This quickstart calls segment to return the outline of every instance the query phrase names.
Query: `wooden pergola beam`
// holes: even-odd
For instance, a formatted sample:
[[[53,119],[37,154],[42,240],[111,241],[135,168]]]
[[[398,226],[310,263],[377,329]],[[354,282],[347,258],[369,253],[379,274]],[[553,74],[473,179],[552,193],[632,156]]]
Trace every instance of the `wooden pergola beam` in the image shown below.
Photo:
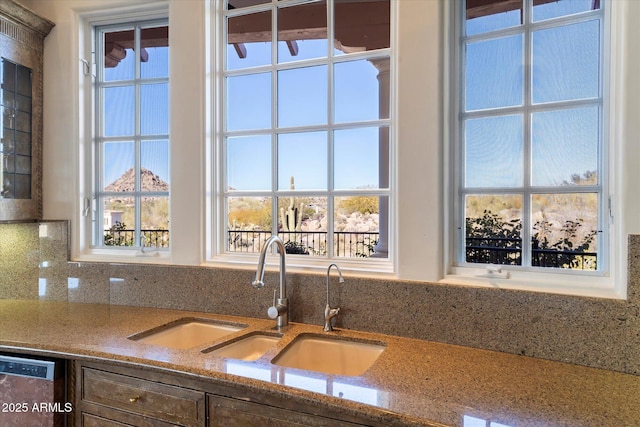
[[[369,0],[356,2],[335,2],[335,37],[343,46],[362,47],[368,50],[390,47],[390,15],[389,2],[385,0]],[[278,22],[278,40],[288,42],[315,39],[327,39],[326,6],[322,3],[314,3],[307,5],[296,6],[279,9]],[[230,18],[228,22],[228,44],[263,42],[272,41],[271,12],[259,12]]]
[[[466,20],[517,10],[522,10],[523,6],[523,0],[467,0],[466,5]],[[534,6],[555,2],[559,0],[534,0],[533,3]],[[592,9],[598,9],[600,6],[600,0],[592,0]]]
[[[110,68],[116,67],[119,63],[126,55],[126,49],[134,50],[134,30],[121,31],[105,33],[105,67]],[[168,27],[159,27],[155,28],[148,28],[142,30],[139,55],[142,62],[147,62],[149,55],[146,48],[168,46],[169,42],[168,37]]]

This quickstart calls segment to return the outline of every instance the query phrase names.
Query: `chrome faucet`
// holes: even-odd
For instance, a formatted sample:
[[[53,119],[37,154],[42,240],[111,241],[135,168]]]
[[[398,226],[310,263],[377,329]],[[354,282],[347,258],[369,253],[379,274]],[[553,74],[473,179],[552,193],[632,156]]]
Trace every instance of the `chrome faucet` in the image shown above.
[[[265,286],[264,281],[264,274],[266,254],[270,246],[275,242],[278,247],[278,251],[280,255],[280,268],[279,289],[280,295],[277,300],[274,292],[274,303],[268,310],[268,316],[272,319],[277,319],[277,327],[280,328],[288,325],[289,310],[288,301],[286,294],[286,282],[285,259],[285,247],[283,241],[277,236],[271,236],[265,243],[260,253],[255,279],[251,284],[256,288],[261,288]]]
[[[325,321],[323,331],[328,332],[333,331],[331,320],[338,315],[340,311],[340,307],[334,308],[330,308],[329,297],[330,271],[332,267],[335,267],[338,272],[339,276],[339,283],[344,283],[344,279],[341,272],[340,268],[335,264],[330,264],[327,270],[326,283],[326,306],[324,311]]]

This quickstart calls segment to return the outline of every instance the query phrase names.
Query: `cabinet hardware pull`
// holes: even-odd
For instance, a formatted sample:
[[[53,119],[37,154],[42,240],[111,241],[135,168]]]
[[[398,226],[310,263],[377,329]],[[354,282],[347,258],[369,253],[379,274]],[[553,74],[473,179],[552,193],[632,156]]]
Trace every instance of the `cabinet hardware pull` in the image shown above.
[[[129,402],[132,403],[136,403],[140,398],[140,396],[135,396],[137,397],[133,397],[129,399]]]

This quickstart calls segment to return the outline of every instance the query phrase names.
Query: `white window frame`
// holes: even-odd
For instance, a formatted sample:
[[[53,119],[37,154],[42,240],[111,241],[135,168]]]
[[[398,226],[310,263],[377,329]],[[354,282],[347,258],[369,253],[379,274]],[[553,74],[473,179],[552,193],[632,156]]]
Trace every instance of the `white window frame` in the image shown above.
[[[212,58],[214,58],[214,69],[219,71],[214,83],[215,90],[212,97],[215,101],[212,121],[215,125],[214,139],[211,143],[211,164],[215,166],[210,180],[215,196],[208,202],[209,210],[208,216],[212,225],[208,235],[207,249],[207,260],[210,265],[232,266],[255,265],[259,253],[242,253],[225,251],[227,213],[225,203],[226,168],[223,142],[228,133],[224,131],[224,79],[226,75],[240,75],[248,73],[246,69],[236,71],[224,72],[226,29],[225,21],[227,16],[234,16],[255,11],[269,10],[278,6],[298,4],[296,0],[276,1],[229,12],[224,9],[225,1],[216,2]],[[359,59],[389,57],[391,73],[389,89],[390,93],[389,118],[363,123],[317,126],[313,126],[313,131],[323,127],[329,134],[335,129],[349,129],[370,126],[389,126],[389,189],[363,190],[348,190],[343,192],[350,196],[366,195],[382,195],[388,197],[388,258],[361,258],[288,256],[287,265],[299,271],[325,269],[328,262],[338,262],[343,270],[367,274],[386,275],[391,276],[395,271],[396,248],[394,228],[395,218],[395,143],[396,139],[395,110],[395,85],[396,55],[394,55],[397,0],[390,0],[390,22],[391,20],[390,48],[370,52],[354,53],[316,60],[304,60],[304,66],[319,65],[326,65],[330,68],[337,63]],[[309,192],[297,190],[290,192],[280,190],[267,192],[275,200],[279,197],[290,197],[325,196],[340,197],[343,191],[339,190],[318,191]],[[267,70],[295,69],[288,63],[259,67],[261,72]],[[236,192],[233,196],[246,197],[268,195],[264,192]],[[277,206],[272,206],[273,222],[277,222]],[[327,1],[328,19],[332,16],[331,1]],[[327,210],[328,217],[333,218],[332,205],[328,203]],[[277,101],[275,95],[272,99],[272,108],[277,110]],[[277,46],[277,32],[274,31],[272,43]],[[270,132],[274,135],[282,131],[275,126]],[[275,265],[277,261],[274,255],[268,262]],[[327,240],[331,241],[332,231],[330,227]],[[307,128],[291,128],[298,132]],[[232,132],[240,135],[248,132]],[[330,170],[332,161],[328,156]],[[329,101],[334,97],[329,93]],[[278,174],[274,167],[273,173]],[[330,93],[333,88],[329,85]]]
[[[155,3],[82,11],[75,15],[78,31],[78,53],[79,67],[78,84],[79,90],[78,107],[78,121],[79,125],[78,143],[79,147],[78,158],[79,165],[78,174],[79,199],[77,217],[77,226],[72,225],[73,230],[77,232],[79,238],[72,240],[72,257],[76,260],[102,261],[154,263],[167,263],[170,259],[170,250],[141,252],[139,246],[127,247],[94,246],[94,233],[102,227],[103,219],[94,197],[100,172],[97,160],[99,156],[95,148],[98,107],[95,90],[99,53],[95,52],[96,42],[96,28],[141,23],[167,23],[169,18],[169,8],[167,3],[163,1]]]
[[[68,43],[79,48],[75,51],[66,49],[48,60],[63,76],[53,73],[52,82],[45,77],[45,91],[52,94],[45,115],[49,122],[44,131],[52,149],[45,149],[45,217],[71,220],[71,260],[80,261],[206,265],[247,270],[255,269],[255,260],[232,261],[213,252],[219,222],[215,210],[219,177],[217,144],[218,71],[216,39],[221,34],[217,24],[217,0],[205,0],[188,9],[177,2],[156,1],[116,6],[105,0],[96,2],[95,7],[79,4],[68,17],[70,24],[61,26],[51,42]],[[611,268],[609,277],[577,278],[573,275],[519,273],[504,281],[477,278],[483,269],[452,269],[451,229],[452,175],[449,170],[453,130],[452,122],[453,49],[454,1],[392,1],[391,15],[397,27],[391,36],[395,52],[396,72],[392,82],[396,95],[391,101],[395,127],[391,161],[395,170],[391,177],[396,203],[391,212],[389,238],[396,249],[391,260],[394,268],[387,274],[356,269],[358,277],[399,279],[410,288],[411,281],[505,288],[579,295],[625,298],[627,281],[627,233],[638,233],[640,225],[637,219],[638,198],[632,186],[639,171],[634,165],[640,153],[636,143],[636,128],[633,124],[636,101],[629,92],[630,72],[637,63],[633,56],[629,13],[638,9],[625,1],[607,1],[610,17],[610,39],[605,41],[605,54],[612,59],[610,71],[604,73],[605,85],[611,85],[609,104],[603,111],[610,116],[610,189],[614,219],[611,229]],[[171,213],[172,237],[169,258],[140,258],[96,251],[90,248],[91,221],[83,215],[85,198],[91,196],[93,172],[86,170],[92,163],[92,84],[83,74],[83,60],[91,61],[91,23],[106,24],[121,19],[164,18],[168,13],[171,27],[181,31],[171,31],[170,95],[172,104],[182,106],[171,113],[171,133],[180,137],[180,150],[171,144]],[[312,269],[296,265],[294,257],[288,257],[288,272],[322,271],[327,263]]]
[[[603,193],[601,215],[606,235],[600,254],[607,262],[608,268],[595,272],[541,268],[501,266],[502,270],[509,273],[509,278],[481,277],[487,273],[485,264],[474,265],[459,262],[460,240],[460,213],[458,187],[462,174],[460,170],[460,143],[461,136],[459,114],[461,102],[462,68],[460,36],[464,23],[464,2],[454,2],[445,9],[445,26],[450,29],[450,38],[445,40],[445,53],[444,74],[459,77],[449,78],[446,84],[452,101],[445,103],[445,128],[447,132],[445,143],[445,162],[454,166],[446,177],[445,216],[448,230],[445,236],[445,276],[440,282],[445,283],[485,286],[575,295],[622,299],[626,297],[626,264],[623,258],[625,251],[622,247],[625,243],[620,226],[614,227],[615,207],[623,205],[615,192],[618,177],[614,165],[620,165],[618,133],[614,124],[617,119],[615,114],[616,102],[622,90],[617,84],[619,78],[621,47],[616,42],[622,38],[622,30],[612,25],[612,20],[621,20],[622,8],[611,1],[605,1],[603,22],[604,29],[601,41],[603,45],[602,96],[602,114],[603,118],[601,167]],[[524,0],[527,6],[531,0]]]
[[[169,83],[169,77],[159,77],[149,78],[135,77],[140,75],[140,59],[136,54],[135,67],[135,74],[134,78],[126,82],[134,88],[134,135],[111,137],[104,136],[103,110],[103,88],[116,87],[121,85],[122,81],[104,81],[104,68],[96,62],[95,100],[95,126],[96,132],[94,154],[95,160],[95,179],[94,199],[96,199],[94,211],[94,225],[93,246],[100,249],[127,250],[126,247],[116,246],[112,247],[104,245],[104,227],[99,219],[104,217],[105,208],[102,199],[110,197],[116,197],[120,194],[111,194],[103,190],[108,183],[103,182],[105,164],[102,155],[102,151],[98,147],[107,142],[134,142],[134,168],[136,179],[136,191],[126,193],[127,197],[131,197],[135,200],[134,215],[134,238],[141,235],[142,197],[166,197],[169,201],[169,191],[157,192],[142,191],[138,177],[141,166],[141,144],[145,141],[165,140],[170,141],[168,129],[166,134],[142,135],[141,130],[141,86],[150,84]],[[97,58],[104,58],[104,46],[100,41],[104,32],[129,29],[133,26],[136,47],[134,51],[139,52],[140,34],[142,29],[154,26],[168,26],[168,18],[162,19],[128,21],[116,24],[96,26],[95,31],[99,35],[95,37]],[[148,248],[137,255],[152,254],[156,251],[165,252],[169,248]],[[140,249],[143,244],[135,238],[133,248]]]

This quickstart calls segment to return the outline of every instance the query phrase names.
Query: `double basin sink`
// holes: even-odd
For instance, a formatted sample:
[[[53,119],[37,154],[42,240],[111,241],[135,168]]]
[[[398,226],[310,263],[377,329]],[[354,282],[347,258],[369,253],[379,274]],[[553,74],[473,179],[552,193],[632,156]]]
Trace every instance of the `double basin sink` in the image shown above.
[[[385,348],[383,344],[372,342],[356,341],[330,336],[302,333],[295,338],[272,359],[271,363],[275,365],[338,375],[353,376],[362,375],[378,358]],[[247,325],[204,319],[185,318],[134,335],[128,338],[138,342],[179,349],[201,347],[229,335],[242,331]],[[203,351],[216,356],[254,362],[275,346],[282,336],[258,332],[249,334],[239,339]]]

